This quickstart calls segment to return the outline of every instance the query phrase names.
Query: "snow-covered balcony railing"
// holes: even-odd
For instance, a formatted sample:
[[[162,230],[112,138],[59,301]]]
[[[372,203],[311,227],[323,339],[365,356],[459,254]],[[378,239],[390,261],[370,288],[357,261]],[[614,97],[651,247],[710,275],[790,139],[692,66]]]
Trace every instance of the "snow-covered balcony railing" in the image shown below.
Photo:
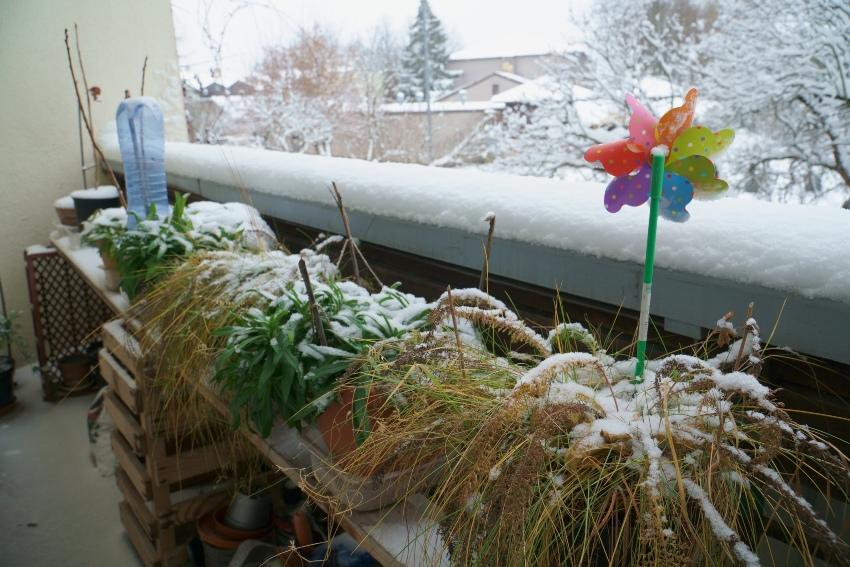
[[[342,190],[355,235],[365,241],[465,267],[480,269],[485,215],[492,210],[498,218],[490,273],[629,309],[638,309],[647,210],[626,208],[615,216],[602,209],[603,185],[398,164],[292,154],[248,148],[172,143],[166,147],[168,185],[217,201],[243,201],[246,189],[255,207],[269,216],[326,231],[342,232],[341,222],[327,187],[334,180]],[[658,239],[652,313],[663,319],[666,331],[697,338],[728,310],[744,313],[749,302],[755,302],[759,321],[768,330],[778,321],[772,343],[850,365],[850,211],[822,207],[798,206],[728,198],[688,205],[693,217],[686,225],[662,221]],[[122,167],[116,143],[105,141],[106,154],[116,168]]]

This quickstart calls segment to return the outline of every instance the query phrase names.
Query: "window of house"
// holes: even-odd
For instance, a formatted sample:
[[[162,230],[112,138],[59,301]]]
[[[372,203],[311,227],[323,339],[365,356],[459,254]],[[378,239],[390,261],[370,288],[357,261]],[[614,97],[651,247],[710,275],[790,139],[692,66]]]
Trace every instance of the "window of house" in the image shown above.
[[[500,90],[500,85],[496,83],[493,83],[491,87],[491,95],[495,95],[499,94]]]

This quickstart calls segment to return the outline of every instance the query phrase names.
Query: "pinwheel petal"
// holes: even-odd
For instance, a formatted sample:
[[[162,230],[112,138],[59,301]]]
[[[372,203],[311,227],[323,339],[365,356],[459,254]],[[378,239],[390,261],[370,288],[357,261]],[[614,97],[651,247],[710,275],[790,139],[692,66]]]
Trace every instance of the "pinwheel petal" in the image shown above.
[[[645,161],[642,153],[636,153],[634,147],[629,139],[626,139],[593,146],[587,150],[584,156],[585,160],[591,163],[600,163],[606,172],[615,176],[621,176],[629,174],[641,166]]]
[[[629,123],[629,130],[630,136],[633,142],[642,148],[643,153],[648,153],[656,144],[655,131],[658,120],[652,115],[650,111],[631,94],[626,94],[626,101],[632,112]]]
[[[606,189],[604,199],[605,209],[612,213],[618,212],[624,205],[635,206],[640,206],[648,200],[650,191],[650,187],[651,167],[645,163],[634,175],[624,175],[617,178],[610,182]]]
[[[682,106],[672,108],[663,115],[659,120],[656,127],[656,140],[659,145],[665,145],[670,147],[675,140],[686,130],[691,126],[694,117],[698,93],[697,89],[692,87],[686,92]]]
[[[668,158],[668,163],[684,159],[690,156],[697,155],[709,158],[725,150],[733,142],[735,133],[732,129],[724,129],[714,133],[708,128],[701,126],[694,126],[686,130],[675,139]]]
[[[712,161],[701,155],[692,155],[667,165],[667,171],[683,176],[693,185],[694,197],[698,199],[710,199],[715,198],[728,189],[728,183],[721,179],[717,178],[717,171]]]
[[[664,218],[676,222],[684,222],[688,220],[690,216],[689,212],[684,209],[692,201],[694,194],[694,188],[691,182],[686,178],[676,173],[668,171],[664,175],[664,179],[662,187],[662,193],[660,205],[660,215]]]

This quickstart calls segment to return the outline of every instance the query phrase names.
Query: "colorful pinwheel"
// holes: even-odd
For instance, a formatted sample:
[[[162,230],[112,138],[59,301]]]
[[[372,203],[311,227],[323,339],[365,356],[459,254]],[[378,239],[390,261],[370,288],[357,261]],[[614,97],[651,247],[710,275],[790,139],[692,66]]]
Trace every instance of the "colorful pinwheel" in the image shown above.
[[[623,205],[640,206],[650,198],[651,152],[654,147],[665,146],[667,153],[660,205],[660,215],[672,221],[685,222],[690,216],[685,208],[693,198],[714,198],[728,188],[728,184],[717,176],[716,168],[709,158],[728,147],[734,139],[734,130],[726,129],[714,132],[703,126],[692,126],[697,98],[697,89],[691,87],[686,94],[682,105],[668,110],[660,119],[656,119],[649,110],[631,95],[626,95],[626,101],[632,112],[629,124],[629,138],[593,146],[585,154],[585,160],[592,163],[599,162],[608,173],[617,177],[607,186],[603,203],[609,212],[618,212]]]

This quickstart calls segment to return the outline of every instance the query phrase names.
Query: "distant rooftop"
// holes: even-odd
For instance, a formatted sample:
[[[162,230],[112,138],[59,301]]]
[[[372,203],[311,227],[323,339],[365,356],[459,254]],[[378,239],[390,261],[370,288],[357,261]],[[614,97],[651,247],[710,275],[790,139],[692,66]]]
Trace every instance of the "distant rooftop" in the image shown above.
[[[473,45],[451,54],[450,60],[455,61],[481,59],[502,59],[515,57],[536,56],[544,56],[549,54],[562,48],[563,46],[531,42],[533,43],[522,48],[511,48],[504,45]]]

